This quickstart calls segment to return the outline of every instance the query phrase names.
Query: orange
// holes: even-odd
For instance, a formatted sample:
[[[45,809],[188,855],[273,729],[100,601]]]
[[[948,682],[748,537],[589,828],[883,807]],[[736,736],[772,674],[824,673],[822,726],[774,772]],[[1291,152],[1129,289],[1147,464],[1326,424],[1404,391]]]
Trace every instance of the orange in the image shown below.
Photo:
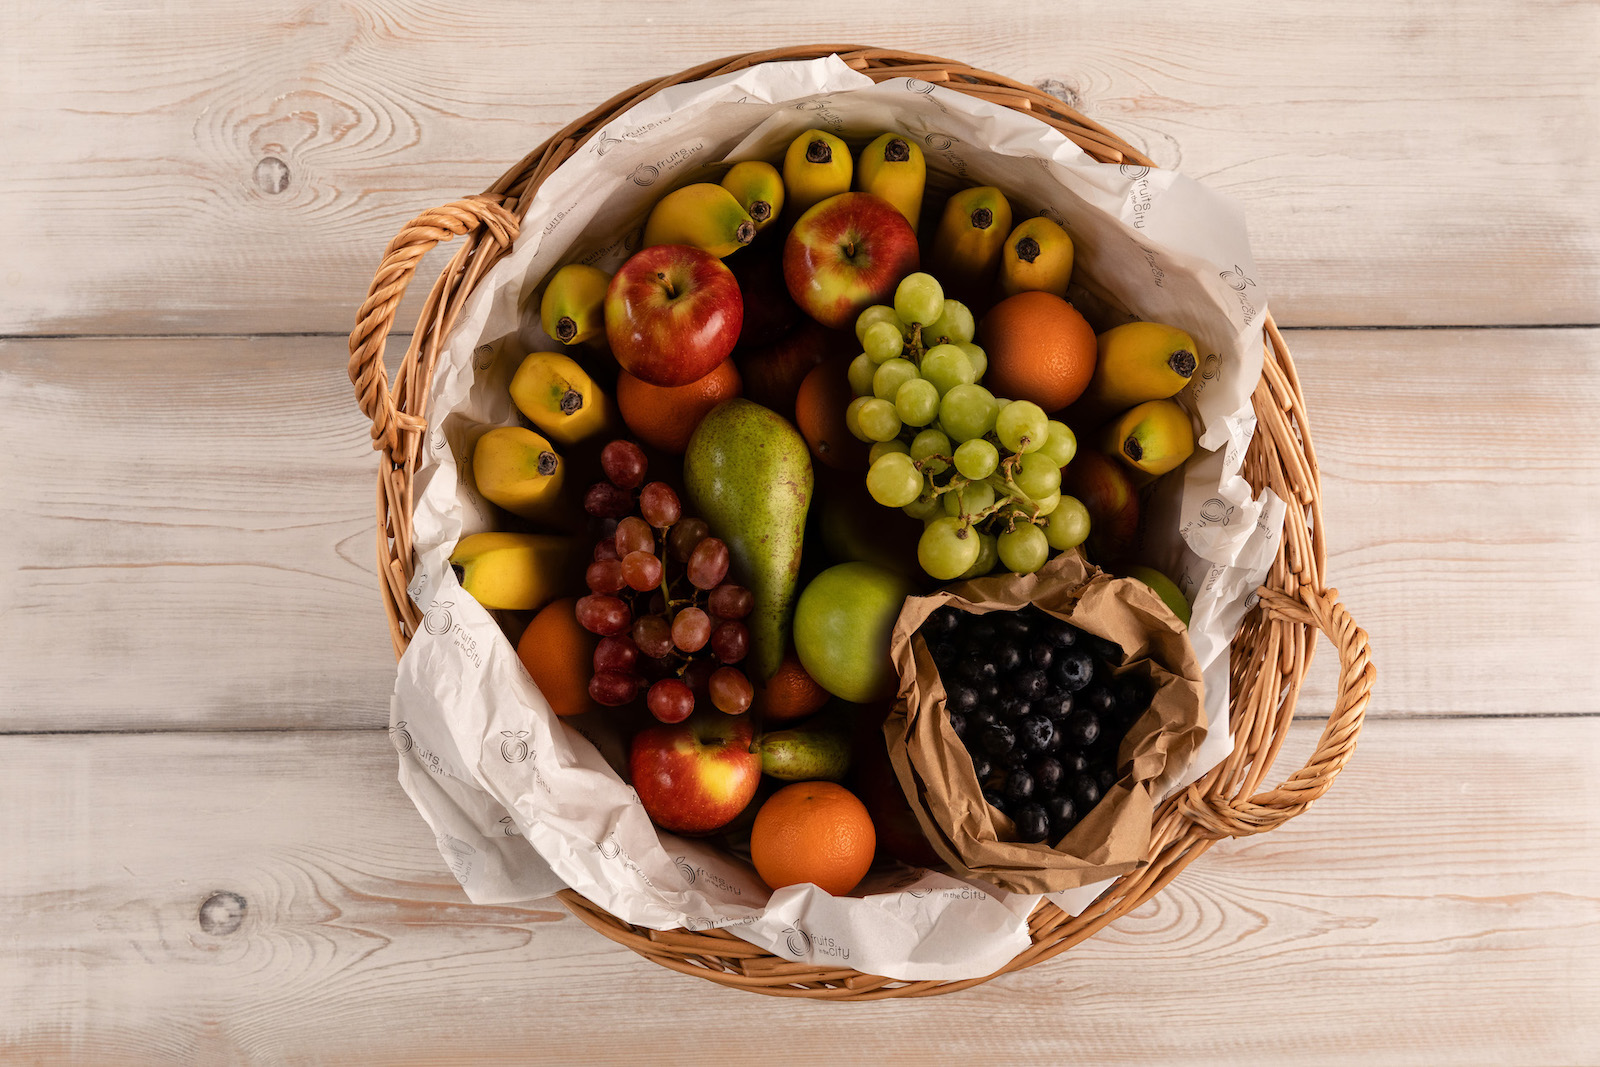
[[[647,383],[624,371],[620,372],[617,389],[617,402],[622,418],[631,431],[648,444],[671,454],[681,454],[686,450],[692,433],[706,414],[724,401],[741,395],[742,384],[739,372],[732,360],[728,358],[700,379],[682,386],[666,387]]]
[[[592,673],[593,657],[598,638],[583,628],[575,618],[576,598],[570,597],[549,602],[530,622],[518,642],[517,655],[557,715],[568,716],[595,710],[598,706],[589,695],[588,683]]]
[[[846,426],[845,411],[854,397],[848,378],[849,359],[833,357],[815,366],[801,382],[795,399],[795,422],[815,458],[830,467],[841,470],[860,471],[867,467],[869,446],[854,436]]]
[[[1035,402],[1047,412],[1054,412],[1076,401],[1089,385],[1096,364],[1097,346],[1094,329],[1072,305],[1054,294],[1038,291],[1017,293],[994,306],[978,325],[976,342],[987,354],[988,366],[983,383],[995,396]]]
[[[784,658],[775,674],[761,687],[758,698],[760,712],[768,722],[785,723],[799,720],[821,709],[830,698],[830,694],[816,682],[800,663],[797,652],[791,649]]]
[[[852,891],[871,866],[876,849],[875,829],[865,806],[846,788],[826,780],[794,783],[776,792],[759,810],[751,831],[750,846],[752,860],[760,877],[772,889],[809,882],[838,897]]]

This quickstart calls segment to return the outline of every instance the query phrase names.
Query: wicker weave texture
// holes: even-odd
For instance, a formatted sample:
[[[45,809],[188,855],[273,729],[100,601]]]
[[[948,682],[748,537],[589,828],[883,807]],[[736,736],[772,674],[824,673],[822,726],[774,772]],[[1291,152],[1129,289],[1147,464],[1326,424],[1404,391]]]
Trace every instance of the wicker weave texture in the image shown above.
[[[788,961],[722,931],[652,931],[628,925],[569,890],[560,895],[576,916],[599,932],[668,968],[763,994],[835,1000],[866,1000],[953,992],[1046,960],[1070,948],[1152,897],[1216,840],[1270,831],[1321,798],[1353,754],[1374,679],[1368,639],[1328,585],[1318,472],[1302,390],[1286,345],[1269,316],[1264,330],[1265,366],[1252,401],[1259,423],[1244,462],[1244,475],[1257,492],[1268,486],[1290,505],[1280,551],[1232,645],[1230,713],[1237,745],[1227,761],[1157,810],[1148,865],[1118,880],[1095,904],[1074,918],[1043,901],[1030,916],[1031,946],[995,974],[970,980],[908,982]],[[731,56],[627,89],[554,135],[504,174],[490,189],[418,215],[389,242],[350,337],[349,376],[381,457],[377,488],[377,561],[383,578],[382,597],[397,658],[421,621],[405,591],[412,574],[413,482],[428,414],[429,387],[442,342],[471,291],[514,241],[529,201],[546,177],[616,115],[667,86],[732,72],[763,62],[837,56],[874,80],[912,76],[1037,116],[1102,162],[1153,163],[1113,134],[1032,86],[945,59],[886,49],[846,45],[819,45]],[[1339,658],[1337,702],[1307,763],[1276,785],[1264,786],[1291,723],[1319,633],[1330,639]],[[384,371],[385,343],[398,306],[419,262],[436,244],[462,238],[430,291],[404,357],[391,381]]]

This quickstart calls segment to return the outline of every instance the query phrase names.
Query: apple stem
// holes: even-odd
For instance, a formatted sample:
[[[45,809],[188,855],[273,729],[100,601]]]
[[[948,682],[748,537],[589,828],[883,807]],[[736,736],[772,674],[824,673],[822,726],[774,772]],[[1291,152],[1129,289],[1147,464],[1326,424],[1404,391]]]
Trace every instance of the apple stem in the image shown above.
[[[658,281],[662,283],[666,294],[669,299],[675,299],[678,294],[675,288],[665,272],[657,272]]]

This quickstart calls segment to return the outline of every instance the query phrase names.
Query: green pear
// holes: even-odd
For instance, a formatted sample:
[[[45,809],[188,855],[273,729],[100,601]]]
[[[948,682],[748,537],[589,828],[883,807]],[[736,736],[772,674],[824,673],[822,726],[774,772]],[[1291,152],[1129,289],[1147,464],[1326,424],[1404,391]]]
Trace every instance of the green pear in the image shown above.
[[[1191,617],[1191,606],[1177,585],[1163,573],[1146,566],[1130,566],[1125,569],[1126,576],[1137,580],[1150,587],[1185,625],[1189,624]]]
[[[800,564],[804,529],[813,487],[813,474],[809,450],[803,437],[788,421],[765,407],[737,397],[716,407],[702,419],[692,436],[683,460],[684,483],[693,512],[703,517],[729,548],[733,579],[747,585],[754,597],[754,608],[746,620],[752,640],[745,673],[758,685],[774,675],[787,649]]]

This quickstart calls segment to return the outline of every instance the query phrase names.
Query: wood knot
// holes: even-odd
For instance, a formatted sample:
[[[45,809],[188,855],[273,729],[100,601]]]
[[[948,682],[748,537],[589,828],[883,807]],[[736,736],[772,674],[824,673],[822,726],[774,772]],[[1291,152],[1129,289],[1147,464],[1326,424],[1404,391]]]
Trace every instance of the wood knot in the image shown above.
[[[262,192],[272,195],[282,194],[287,188],[290,181],[290,171],[286,163],[278,157],[269,155],[262,158],[257,164],[254,170],[254,179],[257,186]]]
[[[240,895],[230,891],[222,891],[213,894],[201,904],[198,913],[198,922],[203,932],[215,936],[224,936],[234,933],[240,928],[247,909],[247,901]]]

